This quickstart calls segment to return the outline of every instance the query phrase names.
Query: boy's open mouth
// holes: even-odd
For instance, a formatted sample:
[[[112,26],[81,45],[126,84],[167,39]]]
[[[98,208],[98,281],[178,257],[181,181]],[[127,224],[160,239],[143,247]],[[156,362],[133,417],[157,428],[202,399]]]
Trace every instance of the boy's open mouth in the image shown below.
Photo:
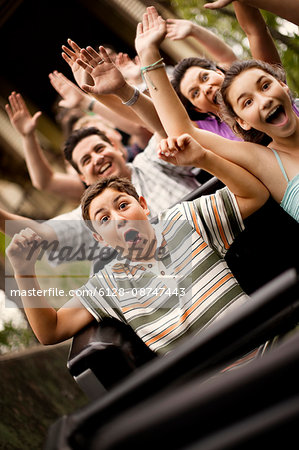
[[[127,231],[124,236],[126,242],[137,242],[141,239],[137,230],[131,229]]]
[[[284,123],[286,119],[286,116],[284,107],[281,105],[280,105],[270,112],[266,118],[266,122],[274,125],[278,125]]]

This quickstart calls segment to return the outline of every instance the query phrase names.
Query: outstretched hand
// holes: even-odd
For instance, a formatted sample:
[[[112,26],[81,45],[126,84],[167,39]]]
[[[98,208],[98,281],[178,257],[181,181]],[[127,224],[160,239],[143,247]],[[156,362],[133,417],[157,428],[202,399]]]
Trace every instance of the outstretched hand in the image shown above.
[[[63,59],[68,63],[73,73],[73,75],[78,85],[82,89],[84,84],[93,85],[93,80],[91,76],[78,64],[78,58],[82,58],[81,49],[75,42],[68,38],[68,43],[71,49],[63,44],[62,48],[63,50],[62,55]]]
[[[136,50],[139,55],[144,51],[153,48],[159,48],[160,44],[164,39],[166,35],[166,23],[164,19],[159,15],[155,7],[152,6],[147,8],[147,12],[143,16],[142,22],[138,23],[135,42],[135,46]]]
[[[167,31],[166,38],[168,38],[172,40],[179,40],[183,39],[187,37],[191,34],[193,25],[191,21],[187,20],[179,19],[167,19],[166,23],[167,27]]]
[[[57,71],[54,71],[48,75],[51,83],[53,87],[62,98],[57,105],[67,108],[71,108],[80,107],[80,105],[86,96],[86,94],[76,85],[67,78],[61,73]]]
[[[142,82],[141,74],[140,69],[140,62],[138,56],[135,57],[133,61],[128,54],[120,52],[121,53],[118,53],[115,60],[115,64],[122,74],[126,80],[128,80],[134,82],[139,81],[137,82]]]
[[[25,228],[19,234],[15,234],[6,250],[6,253],[15,272],[20,275],[34,275],[34,267],[38,256],[40,252],[39,244],[41,243],[42,239],[38,234],[29,228]]]
[[[26,136],[30,134],[35,131],[37,124],[38,118],[43,114],[39,111],[34,114],[34,116],[31,115],[20,93],[13,92],[9,97],[9,104],[6,105],[5,108],[8,115],[11,123],[14,127],[22,136]]]
[[[114,94],[125,85],[126,82],[123,76],[117,67],[111,60],[108,54],[103,46],[100,45],[99,52],[96,52],[91,46],[81,50],[81,58],[76,60],[79,65],[89,76],[92,80],[92,83],[86,83],[82,85],[82,89],[88,93],[96,95],[109,94]]]
[[[200,161],[202,161],[206,154],[206,150],[196,141],[188,134],[186,133],[177,137],[169,137],[160,141],[158,145],[158,156],[163,160],[172,164],[180,166],[185,166],[200,167]]]
[[[217,0],[211,3],[207,3],[203,6],[206,8],[211,9],[218,9],[226,6],[230,4],[234,0]]]

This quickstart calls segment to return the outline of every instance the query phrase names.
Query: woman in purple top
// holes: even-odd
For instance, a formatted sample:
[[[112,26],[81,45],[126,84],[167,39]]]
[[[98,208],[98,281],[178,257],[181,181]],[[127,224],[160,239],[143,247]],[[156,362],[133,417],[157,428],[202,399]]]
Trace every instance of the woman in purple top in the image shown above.
[[[226,123],[221,120],[220,115],[220,106],[217,98],[225,76],[225,59],[218,54],[218,64],[207,59],[192,57],[181,60],[175,67],[172,76],[172,84],[174,88],[185,107],[191,120],[195,121],[199,128],[210,131],[226,138],[233,140],[241,140],[234,133]],[[272,64],[281,64],[280,58],[274,43],[269,33],[263,18],[258,9],[242,4],[238,2],[234,2],[235,11],[239,24],[247,36],[253,58],[266,61]],[[166,37],[174,38],[169,32]],[[178,28],[177,30],[177,40],[179,37]],[[234,62],[227,60],[227,64]],[[196,37],[194,33],[192,35]]]
[[[172,75],[172,84],[174,88],[185,107],[191,119],[196,122],[197,126],[202,129],[212,132],[232,140],[240,140],[225,122],[221,121],[220,117],[220,106],[218,103],[217,97],[223,82],[225,74],[225,70],[211,61],[201,58],[192,57],[184,59],[177,64]]]

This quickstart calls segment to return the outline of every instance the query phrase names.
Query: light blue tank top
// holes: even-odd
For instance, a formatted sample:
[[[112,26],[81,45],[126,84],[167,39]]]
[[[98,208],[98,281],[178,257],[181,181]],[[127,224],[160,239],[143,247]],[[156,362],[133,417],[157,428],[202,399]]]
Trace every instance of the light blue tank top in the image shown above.
[[[283,166],[282,162],[276,150],[271,149],[275,155],[278,163],[283,174],[288,184],[282,200],[280,205],[284,210],[298,222],[299,222],[299,173],[290,181]]]

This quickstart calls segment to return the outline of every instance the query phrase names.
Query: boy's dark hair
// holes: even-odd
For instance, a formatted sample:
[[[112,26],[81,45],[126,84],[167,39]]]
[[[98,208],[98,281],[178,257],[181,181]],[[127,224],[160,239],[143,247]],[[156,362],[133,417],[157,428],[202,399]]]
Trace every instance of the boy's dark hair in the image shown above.
[[[187,70],[191,67],[197,66],[208,70],[220,70],[225,74],[225,70],[212,61],[204,58],[193,57],[189,57],[181,60],[174,68],[171,81],[173,87],[179,97],[185,108],[191,120],[195,121],[198,120],[203,120],[212,115],[219,120],[219,118],[211,113],[201,113],[197,111],[195,107],[182,93],[180,88],[180,84]]]
[[[106,189],[110,188],[120,192],[124,192],[133,197],[139,202],[139,196],[135,188],[129,180],[125,178],[121,178],[116,176],[110,176],[112,177],[105,178],[88,187],[82,196],[81,200],[81,204],[82,216],[85,221],[87,226],[95,233],[90,217],[89,211],[92,200],[98,196]]]
[[[237,116],[228,99],[228,90],[235,78],[243,72],[253,68],[261,69],[278,80],[286,82],[286,76],[282,67],[278,65],[272,65],[263,61],[255,60],[247,60],[243,61],[237,61],[233,63],[231,67],[227,70],[223,84],[222,84],[220,100],[221,106],[221,115],[223,119],[232,129],[239,136],[245,141],[256,143],[262,145],[266,146],[273,140],[269,136],[262,132],[253,128],[249,130],[245,130],[240,126],[236,120]]]
[[[64,155],[66,159],[75,169],[79,174],[80,171],[77,165],[72,158],[73,151],[77,144],[83,139],[89,136],[93,135],[97,135],[101,138],[108,143],[112,145],[111,142],[105,133],[104,133],[95,127],[86,127],[88,128],[83,128],[73,131],[68,138],[65,143],[64,150]]]

